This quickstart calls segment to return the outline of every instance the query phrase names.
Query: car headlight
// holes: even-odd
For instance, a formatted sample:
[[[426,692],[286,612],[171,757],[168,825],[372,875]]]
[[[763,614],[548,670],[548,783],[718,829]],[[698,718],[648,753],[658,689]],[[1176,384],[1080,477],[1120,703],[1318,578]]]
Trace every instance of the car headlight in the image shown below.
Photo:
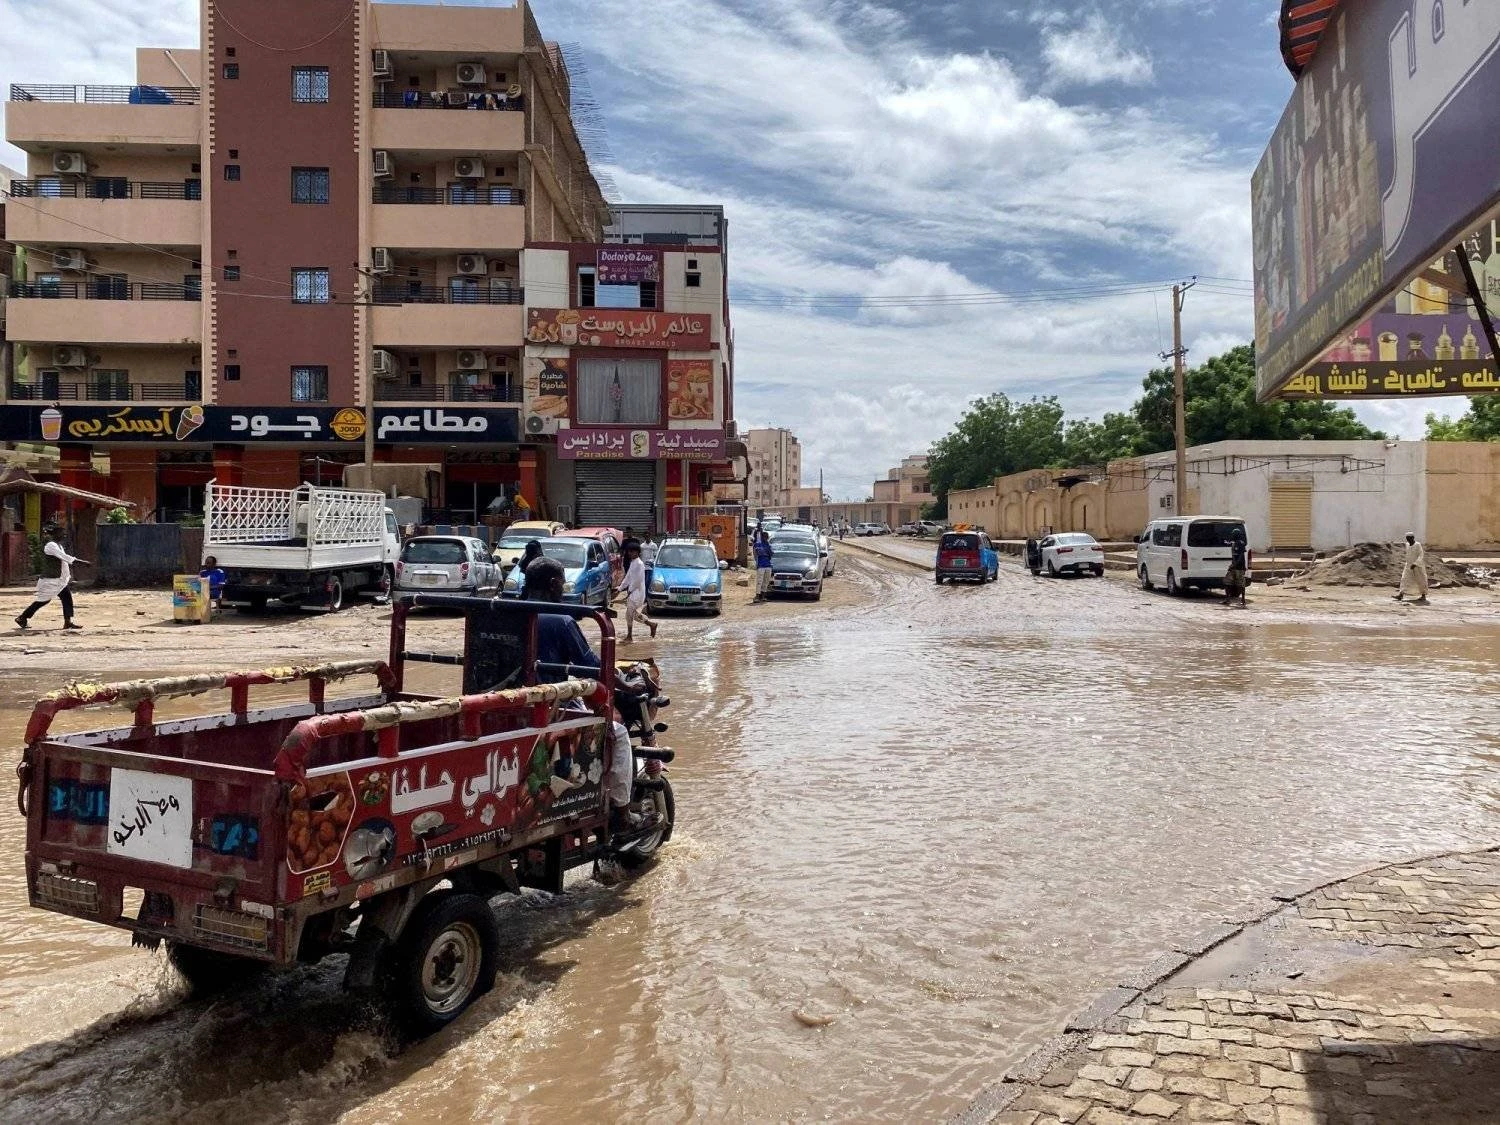
[[[656,593],[665,593],[667,588],[664,579],[660,577],[653,577],[650,586],[650,591]]]
[[[720,588],[719,578],[715,576],[704,581],[702,585],[702,590],[706,593],[718,593]]]

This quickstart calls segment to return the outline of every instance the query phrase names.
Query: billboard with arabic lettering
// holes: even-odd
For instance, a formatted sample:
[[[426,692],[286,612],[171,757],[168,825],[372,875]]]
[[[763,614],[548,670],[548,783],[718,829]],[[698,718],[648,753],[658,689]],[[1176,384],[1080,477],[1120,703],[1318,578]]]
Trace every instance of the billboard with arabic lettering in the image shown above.
[[[1409,0],[1369,0],[1340,13],[1325,33],[1319,51],[1305,70],[1252,180],[1258,396],[1263,400],[1280,394],[1292,379],[1402,287],[1405,281],[1459,242],[1500,204],[1500,147],[1492,143],[1493,106],[1500,100],[1500,3],[1431,2],[1413,6]]]
[[[527,342],[534,344],[621,348],[626,347],[707,351],[711,347],[712,318],[703,314],[669,313],[629,309],[561,309],[533,308],[527,312]]]
[[[85,443],[256,444],[275,442],[298,444],[354,444],[364,441],[366,412],[356,407],[254,407],[99,405],[8,405],[0,412],[0,440]],[[515,406],[476,407],[392,407],[376,409],[376,441],[395,444],[515,442],[519,439],[518,410]]]

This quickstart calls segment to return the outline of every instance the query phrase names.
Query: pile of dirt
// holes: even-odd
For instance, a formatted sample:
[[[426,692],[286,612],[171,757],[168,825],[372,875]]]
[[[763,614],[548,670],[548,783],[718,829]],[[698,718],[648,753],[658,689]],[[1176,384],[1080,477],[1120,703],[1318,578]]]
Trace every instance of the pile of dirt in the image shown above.
[[[1316,562],[1289,580],[1303,585],[1312,586],[1394,587],[1400,582],[1404,564],[1405,544],[1389,544],[1364,542]],[[1463,567],[1451,564],[1429,553],[1425,562],[1430,584],[1433,588],[1460,586],[1477,587],[1489,585]]]

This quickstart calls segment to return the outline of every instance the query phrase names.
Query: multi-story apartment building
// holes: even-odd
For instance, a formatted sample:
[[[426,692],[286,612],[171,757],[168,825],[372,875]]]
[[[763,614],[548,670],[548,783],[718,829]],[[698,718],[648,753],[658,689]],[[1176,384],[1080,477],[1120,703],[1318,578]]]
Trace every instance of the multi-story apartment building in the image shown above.
[[[889,470],[885,479],[876,481],[873,488],[873,498],[881,502],[922,505],[934,500],[930,482],[927,455],[912,455],[904,458],[900,466]]]
[[[716,483],[731,476],[730,436],[733,426],[732,338],[727,290],[727,236],[722,208],[714,206],[632,207],[614,206],[603,242],[531,242],[522,258],[527,322],[524,425],[527,438],[542,439],[547,489],[558,513],[584,526],[609,526],[663,532],[692,525],[678,518],[683,509],[712,504]]]
[[[369,434],[375,460],[431,463],[442,467],[442,503],[456,521],[477,515],[502,490],[518,486],[534,503],[547,492],[541,452],[523,431],[521,369],[525,335],[521,256],[528,241],[597,242],[609,212],[570,117],[570,81],[560,50],[544,40],[525,0],[510,7],[449,7],[350,0],[202,0],[198,49],[142,48],[130,87],[13,84],[6,114],[7,139],[27,153],[27,176],[13,184],[6,217],[25,275],[9,287],[8,328],[17,350],[0,439],[59,442],[65,481],[123,494],[160,517],[198,509],[208,479],[275,486],[338,478],[341,465],[362,459]],[[91,479],[90,456],[108,450],[111,480]]]
[[[748,504],[751,509],[774,508],[782,504],[786,493],[801,486],[802,464],[800,442],[789,430],[776,428],[748,430],[745,435],[749,463]]]

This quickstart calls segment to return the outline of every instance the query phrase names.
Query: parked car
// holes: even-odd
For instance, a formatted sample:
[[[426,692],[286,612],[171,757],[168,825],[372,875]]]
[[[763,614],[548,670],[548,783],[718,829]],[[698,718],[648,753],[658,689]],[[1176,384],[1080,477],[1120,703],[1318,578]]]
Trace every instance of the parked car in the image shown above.
[[[809,540],[799,535],[772,538],[772,592],[780,594],[799,594],[816,600],[820,598],[824,579],[823,564],[815,539]]]
[[[504,531],[492,554],[492,559],[502,567],[502,573],[507,574],[517,563],[524,552],[528,542],[553,536],[565,530],[565,524],[553,521],[521,521],[510,524]]]
[[[610,565],[603,545],[598,540],[575,537],[552,537],[539,540],[543,556],[556,561],[564,567],[564,600],[571,603],[603,607],[607,607],[611,599]],[[524,596],[524,576],[519,568],[513,568],[506,577],[501,592],[503,597],[517,598]]]
[[[854,534],[858,537],[874,536],[883,534],[882,525],[867,522],[856,525],[854,529]]]
[[[416,536],[405,541],[395,567],[395,587],[398,592],[454,592],[475,594],[498,588],[502,579],[500,567],[492,560],[487,543],[477,538],[443,535]]]
[[[779,542],[795,539],[811,543],[817,548],[819,556],[822,561],[822,569],[824,577],[832,576],[834,569],[833,556],[827,536],[809,525],[786,525],[772,537],[773,551]]]
[[[1206,589],[1223,588],[1231,560],[1230,537],[1234,529],[1245,530],[1244,519],[1230,516],[1192,516],[1157,520],[1148,525],[1137,541],[1137,575],[1142,587],[1148,590],[1159,584],[1175,596],[1191,588]]]
[[[608,527],[586,527],[554,533],[555,538],[581,538],[599,542],[603,546],[611,568],[611,587],[616,590],[622,585],[624,576],[624,564],[622,547],[625,537],[621,530]]]
[[[963,579],[982,583],[998,580],[999,557],[987,534],[981,531],[945,532],[939,541],[934,571],[936,584],[941,585],[945,579]]]
[[[1102,548],[1092,535],[1085,533],[1061,533],[1044,537],[1039,544],[1039,568],[1032,573],[1043,571],[1050,577],[1057,577],[1064,574],[1083,574],[1090,573],[1096,576],[1104,576],[1104,556]]]
[[[919,534],[938,536],[948,529],[948,525],[938,521],[928,520],[919,520],[916,525],[920,530]]]
[[[721,613],[723,580],[722,571],[728,564],[719,562],[713,543],[705,539],[691,538],[669,538],[662,543],[657,553],[648,590],[648,602],[652,609],[679,608],[705,609],[711,616]]]

